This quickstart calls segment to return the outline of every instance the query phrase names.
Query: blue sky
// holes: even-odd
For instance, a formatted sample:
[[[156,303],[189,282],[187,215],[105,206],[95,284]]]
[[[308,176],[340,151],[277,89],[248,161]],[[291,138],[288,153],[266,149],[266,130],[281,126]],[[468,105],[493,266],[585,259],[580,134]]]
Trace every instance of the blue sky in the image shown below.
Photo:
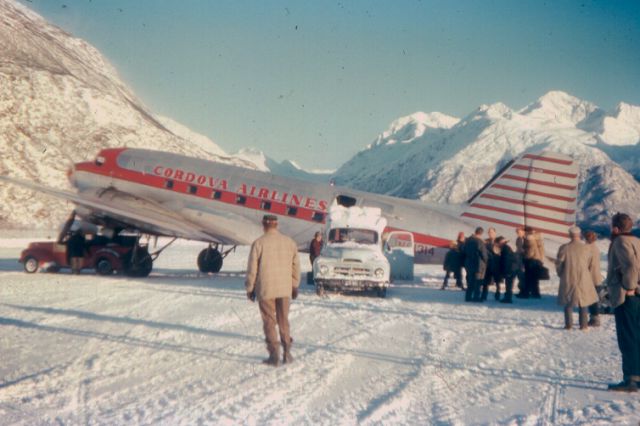
[[[611,110],[620,100],[640,106],[640,1],[427,1],[341,1],[75,0],[21,0],[25,4],[55,24],[95,45],[117,68],[121,76],[152,111],[170,117],[209,137],[230,154],[243,147],[257,147],[276,159],[293,159],[308,168],[335,168],[373,140],[393,119],[418,111],[438,111],[463,117],[481,104],[500,101],[519,109],[550,90],[562,90]]]

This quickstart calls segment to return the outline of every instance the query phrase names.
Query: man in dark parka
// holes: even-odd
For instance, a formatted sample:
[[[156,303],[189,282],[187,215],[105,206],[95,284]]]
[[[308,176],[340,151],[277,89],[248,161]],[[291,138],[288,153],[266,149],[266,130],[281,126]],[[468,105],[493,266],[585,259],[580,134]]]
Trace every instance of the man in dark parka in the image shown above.
[[[480,288],[485,276],[488,258],[486,245],[482,237],[484,231],[482,227],[477,227],[473,235],[466,239],[464,247],[464,251],[465,267],[467,279],[467,288],[464,300],[468,302],[473,301],[481,302]]]

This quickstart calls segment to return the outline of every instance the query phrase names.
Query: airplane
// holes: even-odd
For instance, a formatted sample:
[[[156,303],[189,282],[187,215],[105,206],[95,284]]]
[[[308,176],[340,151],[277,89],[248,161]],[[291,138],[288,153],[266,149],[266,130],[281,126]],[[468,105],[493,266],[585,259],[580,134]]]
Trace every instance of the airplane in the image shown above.
[[[546,244],[551,243],[552,250],[567,240],[567,229],[575,224],[578,180],[578,166],[569,156],[553,152],[526,153],[510,161],[466,203],[458,208],[360,191],[329,184],[313,183],[274,175],[261,171],[165,152],[142,149],[112,148],[100,150],[94,161],[77,162],[68,170],[67,175],[76,192],[61,190],[2,175],[0,180],[73,202],[81,219],[109,230],[131,230],[143,234],[201,241],[210,244],[198,254],[197,265],[202,273],[220,272],[224,257],[231,251],[224,248],[249,244],[262,234],[261,218],[265,214],[278,215],[280,231],[294,239],[302,251],[306,251],[314,233],[323,229],[331,205],[379,207],[388,221],[387,237],[395,235],[401,244],[410,243],[414,250],[416,263],[429,264],[441,263],[452,239],[460,232],[470,235],[476,226],[495,227],[499,235],[514,236],[516,227],[531,226],[543,235]],[[150,266],[149,252],[141,252],[142,261]]]

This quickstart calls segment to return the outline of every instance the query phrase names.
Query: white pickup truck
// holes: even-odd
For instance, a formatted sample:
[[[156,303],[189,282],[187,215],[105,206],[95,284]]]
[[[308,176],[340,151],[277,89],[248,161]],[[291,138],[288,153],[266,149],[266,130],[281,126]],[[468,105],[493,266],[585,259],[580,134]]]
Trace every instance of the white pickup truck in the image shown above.
[[[346,207],[335,205],[330,210],[325,238],[326,243],[321,252],[320,256],[315,259],[313,266],[313,276],[317,295],[323,295],[325,290],[344,291],[363,291],[372,290],[376,292],[379,297],[385,297],[390,280],[390,264],[383,252],[382,236],[387,223],[379,208],[363,207]]]

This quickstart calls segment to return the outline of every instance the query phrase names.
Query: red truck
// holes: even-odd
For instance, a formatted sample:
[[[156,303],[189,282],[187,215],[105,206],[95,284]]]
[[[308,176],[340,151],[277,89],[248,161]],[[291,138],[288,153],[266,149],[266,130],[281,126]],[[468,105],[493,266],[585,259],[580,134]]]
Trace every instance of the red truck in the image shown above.
[[[142,277],[148,276],[152,269],[152,258],[145,245],[139,245],[137,237],[118,237],[114,239],[98,236],[86,242],[85,253],[83,260],[82,269],[94,269],[99,275],[110,275],[114,273],[122,273],[129,276]],[[19,262],[23,263],[24,269],[27,273],[33,273],[41,269],[51,272],[57,272],[62,268],[70,268],[70,262],[67,253],[67,245],[58,241],[32,242],[28,247],[22,251]]]

